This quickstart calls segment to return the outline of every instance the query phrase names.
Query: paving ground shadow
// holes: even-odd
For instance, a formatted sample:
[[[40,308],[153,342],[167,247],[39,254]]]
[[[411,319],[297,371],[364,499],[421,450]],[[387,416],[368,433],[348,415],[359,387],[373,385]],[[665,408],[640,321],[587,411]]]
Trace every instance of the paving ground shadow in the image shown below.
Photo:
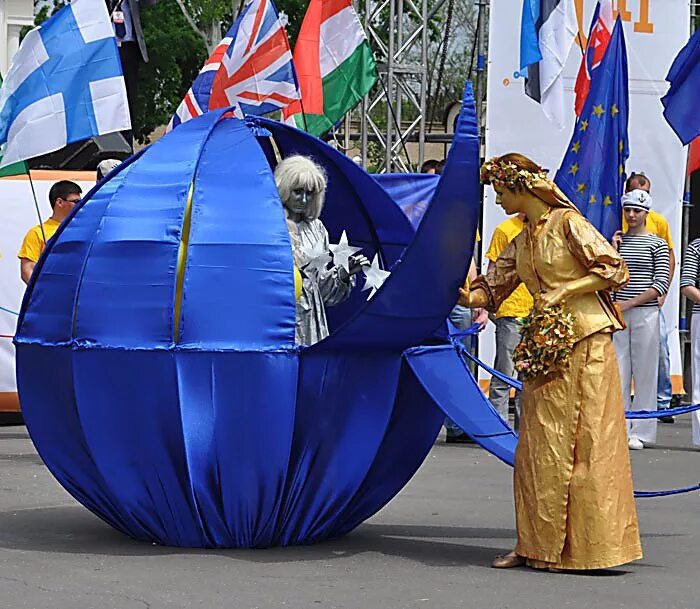
[[[159,546],[131,539],[114,530],[80,506],[61,506],[0,512],[0,548],[53,553],[87,554],[117,556],[158,556],[178,554],[196,554],[225,556],[238,560],[265,563],[279,563],[301,561],[330,560],[371,551],[415,561],[431,566],[462,565],[489,566],[494,555],[508,550],[511,544],[502,545],[502,539],[514,539],[514,531],[450,526],[364,524],[348,535],[312,545],[258,550],[191,549]],[[487,543],[464,544],[454,541],[466,539],[482,540]],[[488,545],[491,539],[495,545]]]

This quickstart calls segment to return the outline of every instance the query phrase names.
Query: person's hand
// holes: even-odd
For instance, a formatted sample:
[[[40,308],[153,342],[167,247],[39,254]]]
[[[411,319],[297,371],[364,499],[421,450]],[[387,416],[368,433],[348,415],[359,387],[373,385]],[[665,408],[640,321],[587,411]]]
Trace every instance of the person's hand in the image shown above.
[[[623,233],[621,230],[615,232],[612,238],[611,242],[613,246],[617,250],[619,250],[619,247],[622,241]]]
[[[367,267],[371,266],[369,259],[365,256],[361,254],[355,254],[349,258],[349,273],[351,276],[360,272],[363,267]]]
[[[622,301],[617,303],[621,312],[625,313],[624,312],[632,308],[632,306],[629,301]]]
[[[469,290],[465,290],[464,288],[459,288],[459,294],[458,305],[469,308],[469,304],[470,294]]]
[[[567,298],[567,293],[566,286],[562,286],[560,287],[549,291],[545,293],[540,296],[543,306],[553,306],[561,303]]]
[[[480,330],[483,330],[487,323],[489,318],[488,313],[485,309],[481,308],[474,308],[473,311],[473,323],[478,324]]]
[[[464,307],[473,309],[482,308],[488,304],[488,298],[483,289],[476,289],[472,291],[463,288],[459,288],[459,299],[457,304]]]
[[[658,300],[657,298],[659,308],[662,308],[664,305],[666,301],[668,294],[669,293],[667,293],[663,295],[658,297]]]

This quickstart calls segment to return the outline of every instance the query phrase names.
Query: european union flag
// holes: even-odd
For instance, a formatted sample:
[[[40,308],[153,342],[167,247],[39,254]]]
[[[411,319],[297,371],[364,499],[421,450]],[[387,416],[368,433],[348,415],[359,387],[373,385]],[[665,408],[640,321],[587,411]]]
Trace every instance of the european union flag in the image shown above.
[[[675,59],[666,79],[671,83],[669,91],[661,100],[664,106],[664,116],[679,137],[683,144],[687,145],[700,134],[700,114],[697,105],[700,94],[700,30],[698,30]]]
[[[625,40],[621,21],[618,17],[606,53],[599,67],[592,75],[590,92],[576,125],[566,154],[555,178],[555,182],[598,230],[608,239],[621,227],[621,198],[626,178],[624,166],[629,155],[628,140],[628,110],[629,104],[627,58]]]

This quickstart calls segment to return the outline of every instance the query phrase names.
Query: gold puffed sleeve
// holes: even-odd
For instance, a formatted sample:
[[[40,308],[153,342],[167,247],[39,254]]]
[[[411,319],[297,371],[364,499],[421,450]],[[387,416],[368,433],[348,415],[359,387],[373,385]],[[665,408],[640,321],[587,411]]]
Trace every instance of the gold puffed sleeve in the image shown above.
[[[495,313],[503,301],[508,298],[522,281],[516,271],[516,251],[515,240],[512,240],[505,248],[494,263],[490,271],[485,275],[481,275],[471,282],[470,291],[481,289],[487,294],[488,302],[484,308],[491,313]]]
[[[570,251],[590,272],[609,281],[609,288],[617,290],[627,284],[629,280],[629,273],[628,268],[624,260],[617,250],[581,215],[575,212],[570,212],[565,215],[563,226],[567,237],[567,243]]]

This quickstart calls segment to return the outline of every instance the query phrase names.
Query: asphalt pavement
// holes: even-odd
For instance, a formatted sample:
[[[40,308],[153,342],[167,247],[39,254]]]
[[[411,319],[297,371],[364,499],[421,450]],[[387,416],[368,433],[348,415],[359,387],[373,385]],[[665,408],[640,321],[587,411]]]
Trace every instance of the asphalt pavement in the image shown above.
[[[72,499],[51,477],[36,453],[23,426],[0,427],[0,609],[166,609],[175,608],[296,609],[329,608],[360,609],[449,608],[500,609],[560,609],[565,608],[700,609],[700,493],[637,501],[645,556],[637,563],[593,574],[560,574],[537,572],[524,568],[501,571],[489,568],[491,557],[512,548],[515,538],[510,469],[476,446],[446,445],[442,435],[416,476],[386,508],[346,537],[313,546],[264,550],[183,550],[135,542],[108,527]],[[687,415],[672,425],[660,425],[659,446],[632,453],[636,488],[646,490],[686,486],[700,481],[700,452],[690,446],[690,423]]]

